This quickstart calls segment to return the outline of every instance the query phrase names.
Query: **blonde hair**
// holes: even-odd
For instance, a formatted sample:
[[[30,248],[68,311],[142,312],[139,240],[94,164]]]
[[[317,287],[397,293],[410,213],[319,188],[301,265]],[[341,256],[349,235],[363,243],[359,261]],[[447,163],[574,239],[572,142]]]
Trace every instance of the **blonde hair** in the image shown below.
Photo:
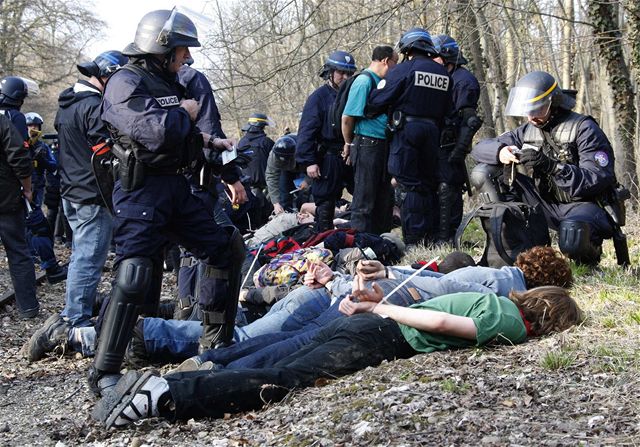
[[[563,288],[555,286],[541,286],[522,292],[511,291],[509,297],[518,307],[522,312],[526,320],[531,323],[531,328],[535,336],[544,335],[554,332],[561,332],[579,323],[583,320],[583,313],[575,301],[569,294],[567,290]]]

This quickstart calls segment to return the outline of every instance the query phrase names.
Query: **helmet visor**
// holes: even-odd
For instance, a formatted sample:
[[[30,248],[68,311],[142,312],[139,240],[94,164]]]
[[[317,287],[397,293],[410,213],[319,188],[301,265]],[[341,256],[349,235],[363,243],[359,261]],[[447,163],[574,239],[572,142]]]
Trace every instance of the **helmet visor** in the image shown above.
[[[552,98],[552,94],[558,86],[555,82],[548,90],[544,91],[528,87],[515,87],[511,89],[505,111],[505,115],[510,116],[519,116],[538,117],[545,116],[549,110]]]

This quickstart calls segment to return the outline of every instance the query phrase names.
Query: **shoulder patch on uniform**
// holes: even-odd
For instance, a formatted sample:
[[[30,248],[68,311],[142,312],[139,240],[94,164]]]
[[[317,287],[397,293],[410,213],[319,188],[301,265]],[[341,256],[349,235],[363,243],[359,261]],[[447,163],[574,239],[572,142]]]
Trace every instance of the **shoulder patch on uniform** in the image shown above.
[[[171,96],[159,97],[155,97],[156,101],[163,107],[171,107],[176,106],[180,104],[179,98],[175,95]]]
[[[440,75],[434,73],[428,72],[416,71],[414,76],[414,85],[418,87],[424,87],[443,91],[447,91],[449,86],[449,82],[450,78],[448,76]]]
[[[604,167],[608,166],[609,162],[609,158],[606,152],[603,151],[599,151],[595,153],[594,158],[594,159],[599,166]]]
[[[383,79],[378,83],[377,88],[378,89],[382,89],[384,88],[386,84],[386,80],[384,79]]]

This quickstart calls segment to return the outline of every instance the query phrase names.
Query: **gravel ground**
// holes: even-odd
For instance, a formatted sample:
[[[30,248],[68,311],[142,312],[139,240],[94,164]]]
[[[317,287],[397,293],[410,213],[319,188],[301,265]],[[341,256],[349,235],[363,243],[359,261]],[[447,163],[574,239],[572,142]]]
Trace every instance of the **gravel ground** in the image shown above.
[[[38,293],[42,308],[40,317],[29,321],[20,321],[12,304],[0,309],[0,445],[100,446],[183,445],[229,446],[260,445],[332,446],[345,445],[640,445],[639,377],[640,353],[640,316],[637,278],[610,285],[601,284],[606,278],[590,272],[573,292],[590,317],[583,326],[558,335],[520,345],[431,354],[385,364],[339,380],[318,382],[317,387],[292,393],[284,401],[259,411],[230,416],[222,420],[185,421],[173,424],[159,419],[148,420],[126,430],[104,430],[88,417],[95,400],[87,387],[85,376],[90,361],[71,353],[28,364],[21,354],[21,346],[52,312],[61,310],[65,284],[39,286]],[[0,252],[0,293],[11,287],[5,258]],[[169,297],[176,288],[168,274],[163,294]],[[108,290],[110,273],[106,271],[100,290]],[[69,254],[60,248],[61,260]]]

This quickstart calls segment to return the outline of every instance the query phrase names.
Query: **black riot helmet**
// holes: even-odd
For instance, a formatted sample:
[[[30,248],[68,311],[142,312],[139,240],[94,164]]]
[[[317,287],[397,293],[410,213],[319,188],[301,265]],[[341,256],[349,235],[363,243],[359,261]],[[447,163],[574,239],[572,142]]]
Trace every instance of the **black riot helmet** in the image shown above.
[[[28,93],[28,88],[25,82],[20,77],[10,76],[0,79],[0,105],[20,107],[23,103]]]
[[[333,51],[326,60],[319,74],[324,79],[329,79],[332,72],[338,70],[350,73],[355,73],[356,69],[356,65],[355,58],[348,52],[341,50]]]
[[[275,156],[284,161],[285,159],[290,158],[294,156],[297,142],[297,134],[289,133],[277,139],[272,149]]]
[[[200,47],[201,45],[198,39],[196,27],[192,20],[184,14],[174,10],[156,10],[148,13],[142,18],[138,24],[134,41],[125,47],[123,54],[126,56],[141,56],[147,54],[166,55],[171,52],[174,48],[181,46],[188,47]]]
[[[261,129],[267,126],[274,126],[274,122],[267,115],[260,113],[252,113],[249,118],[247,123],[249,127],[248,130],[252,127],[256,127]]]
[[[429,32],[422,28],[413,28],[402,35],[397,45],[399,53],[406,55],[412,50],[421,52],[430,57],[439,55],[435,48]]]
[[[119,68],[127,64],[128,58],[119,51],[111,50],[100,54],[92,61],[77,64],[77,67],[81,74],[88,77],[94,76],[97,78],[107,78]]]
[[[565,94],[554,77],[548,73],[543,71],[534,71],[527,74],[518,80],[515,85],[510,91],[508,101],[505,110],[505,115],[510,116],[515,116],[540,117],[545,116],[550,109],[559,107],[564,109],[571,110],[575,104],[575,100],[569,95]]]
[[[432,41],[436,50],[446,64],[452,64],[456,66],[468,64],[468,61],[463,56],[458,44],[453,38],[445,34],[441,34],[433,37]]]

